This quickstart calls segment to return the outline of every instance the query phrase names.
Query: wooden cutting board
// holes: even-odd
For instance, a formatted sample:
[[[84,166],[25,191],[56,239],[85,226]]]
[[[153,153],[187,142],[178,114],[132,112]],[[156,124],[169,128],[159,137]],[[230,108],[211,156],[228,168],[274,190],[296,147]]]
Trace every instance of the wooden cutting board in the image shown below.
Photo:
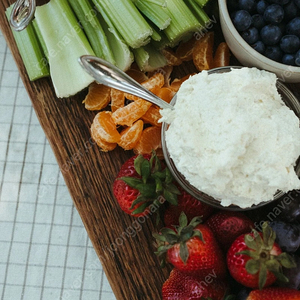
[[[8,23],[5,16],[5,10],[14,0],[3,0],[0,4],[0,28],[14,57],[24,84],[31,99],[33,107],[55,155],[75,205],[79,213],[117,299],[122,300],[161,300],[161,288],[169,273],[171,268],[161,269],[157,257],[153,254],[154,250],[152,234],[155,228],[154,217],[136,219],[127,215],[120,210],[112,194],[112,183],[122,163],[133,154],[130,151],[126,152],[118,148],[108,153],[101,152],[91,139],[89,128],[95,113],[87,111],[82,104],[86,91],[68,99],[57,99],[50,79],[42,79],[35,82],[30,82],[15,43]],[[300,100],[299,85],[288,85]],[[186,70],[182,68],[177,70],[178,74],[184,75]]]

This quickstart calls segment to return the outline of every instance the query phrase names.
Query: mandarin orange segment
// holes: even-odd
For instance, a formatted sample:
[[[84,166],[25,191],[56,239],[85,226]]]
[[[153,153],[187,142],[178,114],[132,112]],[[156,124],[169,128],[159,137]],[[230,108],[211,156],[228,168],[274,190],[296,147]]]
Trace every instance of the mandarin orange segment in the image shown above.
[[[161,88],[164,84],[164,75],[159,72],[156,73],[145,81],[140,84],[147,89],[152,92],[159,88]],[[139,97],[129,94],[126,93],[126,99],[134,101],[140,99]]]
[[[125,93],[116,89],[112,88],[111,91],[111,111],[113,112],[117,110],[119,108],[123,107],[125,102]]]
[[[214,33],[215,32],[211,31],[207,33],[202,37],[200,39],[196,40],[193,52],[193,62],[198,71],[207,70],[211,69],[213,65],[213,55],[214,37]]]
[[[110,100],[111,100],[110,95],[111,88],[104,85],[94,82],[92,83],[91,83],[88,89],[88,93],[82,103],[84,103],[87,110],[100,110],[104,108],[109,104]]]
[[[162,49],[161,51],[165,58],[166,58],[168,65],[174,66],[178,66],[182,64],[182,60],[179,58],[171,48],[164,48],[166,49]]]
[[[169,103],[170,103],[176,92],[170,87],[163,87],[154,92],[156,95],[165,101]]]
[[[192,37],[192,38],[185,42],[181,42],[177,48],[175,54],[183,61],[189,61],[193,59],[193,53],[196,40],[195,36]]]
[[[228,46],[226,42],[223,42],[219,44],[216,50],[213,63],[213,67],[215,68],[219,67],[228,66],[230,61],[230,51]]]
[[[103,140],[98,133],[98,132],[95,128],[93,123],[91,126],[91,136],[92,138],[101,149],[102,151],[106,152],[111,151],[115,149],[117,145],[117,143],[109,143]]]
[[[148,78],[148,76],[143,72],[139,70],[135,69],[129,69],[126,73],[132,78],[139,83],[141,83],[147,80]]]
[[[100,138],[104,141],[110,143],[117,143],[120,139],[121,138],[120,134],[117,130],[116,125],[112,118],[112,113],[109,111],[100,111],[95,117],[93,121],[93,125],[95,130]]]
[[[152,105],[150,102],[140,99],[135,100],[137,101],[132,102],[125,106],[118,109],[114,112],[112,114],[112,120],[116,123],[114,124],[130,126],[136,121],[142,117],[150,107]]]
[[[141,137],[133,149],[134,153],[137,154],[150,154],[152,151],[157,149],[161,147],[161,128],[156,126],[152,126],[144,129],[142,133]]]
[[[186,80],[191,76],[195,74],[189,74],[179,79],[177,78],[173,80],[170,86],[171,89],[175,92],[177,92],[179,89],[182,83]]]
[[[174,67],[170,65],[167,65],[159,69],[159,71],[162,75],[163,73],[164,79],[164,86],[169,86],[171,75],[174,68]],[[158,71],[157,69],[156,71],[148,72],[148,76],[150,77],[157,73]]]
[[[156,106],[152,105],[142,117],[142,119],[145,123],[157,126],[161,126],[161,123],[157,122],[161,119],[160,108]]]
[[[138,120],[131,126],[124,129],[120,134],[121,134],[121,138],[118,144],[121,147],[125,150],[131,150],[136,144],[140,138],[143,130],[143,126],[144,124],[142,120]]]

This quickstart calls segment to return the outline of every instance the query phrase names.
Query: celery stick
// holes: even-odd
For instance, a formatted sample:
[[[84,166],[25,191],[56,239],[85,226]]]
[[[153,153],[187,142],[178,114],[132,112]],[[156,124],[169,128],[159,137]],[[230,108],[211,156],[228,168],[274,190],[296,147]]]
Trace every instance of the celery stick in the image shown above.
[[[38,37],[41,47],[42,48],[46,59],[48,60],[48,55],[50,54],[48,54],[46,45],[43,37],[37,24],[36,19],[34,19],[31,21],[35,31],[37,37]]]
[[[165,29],[170,25],[171,19],[166,8],[166,4],[165,0],[155,0],[157,1],[149,0],[131,0],[142,13],[143,14],[150,20],[161,30]]]
[[[120,34],[128,45],[133,48],[137,48],[144,45],[148,43],[152,34],[152,29],[144,18],[132,2],[131,0],[93,0],[97,7],[100,6],[106,14],[110,19],[116,29]]]
[[[211,21],[209,17],[203,9],[204,8],[201,8],[195,0],[185,0],[187,5],[197,18],[203,27],[205,27],[209,25]]]
[[[91,46],[97,56],[115,65],[115,61],[113,55],[104,32],[100,23],[97,17],[98,12],[93,8],[89,0],[68,0],[70,5],[75,13],[83,28],[85,33],[89,40]]]
[[[29,23],[27,27],[21,31],[12,30],[13,35],[20,54],[22,58],[23,62],[29,78],[32,81],[36,80],[40,78],[49,76],[49,69],[47,64],[47,60],[45,59],[44,54],[38,39],[35,33],[32,23]],[[14,4],[6,9],[6,16],[9,21],[10,15],[13,8]]]
[[[115,65],[120,69],[124,71],[128,70],[133,62],[134,58],[133,54],[129,47],[124,41],[119,34],[112,23],[109,18],[99,5],[95,2],[96,7],[100,12],[98,18],[103,29],[107,37],[109,45],[112,50],[114,57],[115,61]]]
[[[166,7],[172,20],[170,24],[164,31],[164,32],[170,41],[172,46],[175,46],[183,38],[187,35],[192,32],[198,31],[202,27],[200,23],[193,14],[184,2],[183,0],[166,0]]]
[[[167,65],[167,61],[163,54],[158,50],[150,44],[146,44],[148,45],[133,50],[135,57],[135,61],[140,69],[141,70],[146,72],[150,71],[154,71]]]
[[[192,0],[195,2],[201,7],[204,7],[207,3],[209,0]]]
[[[61,98],[70,96],[75,94],[88,86],[88,85],[95,80],[83,70],[78,61],[78,58],[82,55],[95,55],[87,39],[77,21],[67,1],[68,0],[51,0],[46,5],[36,7],[35,18],[41,34],[42,35],[47,49],[50,69],[50,74],[57,97]]]

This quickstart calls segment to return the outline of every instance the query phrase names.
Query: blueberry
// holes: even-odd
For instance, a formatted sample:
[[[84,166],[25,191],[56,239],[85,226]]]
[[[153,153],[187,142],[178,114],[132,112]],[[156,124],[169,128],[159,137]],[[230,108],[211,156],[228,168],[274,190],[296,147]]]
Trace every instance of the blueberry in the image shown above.
[[[251,289],[249,288],[244,287],[240,290],[239,291],[236,296],[236,300],[247,300],[249,295],[251,291]]]
[[[294,2],[299,9],[300,9],[300,0],[294,0]]]
[[[282,37],[280,43],[280,47],[282,50],[284,52],[289,54],[294,53],[299,49],[300,45],[300,39],[295,35],[286,35]]]
[[[282,250],[283,252],[287,252],[292,253],[296,252],[300,245],[300,225],[296,224],[290,224],[282,221],[276,220],[269,223],[272,229],[276,232],[276,241]]]
[[[281,23],[284,17],[284,11],[283,7],[278,4],[271,4],[265,9],[264,14],[264,18],[267,23],[276,24],[277,24]]]
[[[268,0],[268,2],[276,4],[283,5],[287,4],[290,0]]]
[[[244,10],[239,10],[234,13],[232,17],[232,21],[234,25],[238,31],[244,31],[248,29],[251,25],[252,22],[250,13]]]
[[[300,17],[296,17],[293,19],[287,24],[286,28],[286,32],[287,34],[298,35],[296,36],[300,37]]]
[[[275,61],[280,62],[282,59],[283,53],[279,46],[267,46],[264,55],[270,59]]]
[[[265,22],[263,16],[259,14],[255,14],[253,15],[252,16],[252,26],[253,26],[258,29],[261,29],[264,25],[265,27]]]
[[[265,46],[263,42],[261,41],[257,41],[257,42],[251,45],[251,47],[261,54],[264,54],[265,50]]]
[[[268,24],[261,29],[260,34],[262,42],[266,45],[271,46],[276,44],[279,43],[280,39],[281,39],[282,35],[281,29],[277,26],[276,25]]]
[[[258,41],[259,37],[259,33],[256,27],[251,27],[245,31],[242,32],[241,35],[244,40],[249,44],[253,44]]]
[[[245,10],[251,13],[252,12],[256,9],[255,8],[256,4],[254,0],[239,0],[238,2],[240,11],[241,10]]]
[[[300,257],[297,255],[292,255],[293,258],[296,263],[296,267],[294,268],[283,268],[283,274],[288,278],[288,282],[286,283],[280,283],[280,285],[285,287],[293,289],[298,290],[300,289]]]
[[[296,66],[300,66],[300,51],[299,49],[295,55],[295,62]]]
[[[295,54],[284,54],[282,58],[282,63],[288,65],[294,66],[295,64]]]
[[[263,14],[267,6],[269,5],[267,1],[263,0],[259,0],[257,3],[256,8],[258,14]]]
[[[294,1],[290,1],[287,5],[284,6],[284,19],[285,21],[289,21],[296,17],[298,13],[298,9]]]

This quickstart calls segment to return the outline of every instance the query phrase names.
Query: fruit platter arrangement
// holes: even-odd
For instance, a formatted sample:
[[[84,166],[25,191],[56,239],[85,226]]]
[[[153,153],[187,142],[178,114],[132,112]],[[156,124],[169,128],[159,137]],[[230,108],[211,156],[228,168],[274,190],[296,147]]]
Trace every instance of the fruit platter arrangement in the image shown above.
[[[300,299],[300,191],[298,166],[295,159],[292,166],[282,167],[278,172],[294,174],[294,186],[273,201],[245,209],[231,210],[229,206],[215,206],[188,193],[176,179],[169,167],[162,144],[162,114],[159,107],[143,99],[97,82],[81,68],[78,60],[81,55],[93,55],[113,64],[155,95],[170,104],[176,96],[178,102],[190,79],[202,74],[204,78],[209,70],[230,66],[240,66],[223,34],[219,19],[219,9],[217,0],[113,0],[63,0],[37,1],[33,20],[21,32],[11,28],[10,19],[14,6],[14,1],[4,0],[0,5],[0,27],[13,54],[33,106],[55,155],[74,202],[117,299],[139,299],[171,300],[204,299],[221,300]],[[241,0],[228,2],[228,10],[238,34],[258,53],[294,72],[300,72],[300,4],[298,0]],[[300,80],[289,84],[288,73],[284,73],[287,87],[300,102]],[[300,151],[292,149],[293,139],[289,148],[284,148],[288,156]],[[295,111],[296,124],[295,135],[299,133],[299,112]],[[254,73],[264,77],[264,71]]]

